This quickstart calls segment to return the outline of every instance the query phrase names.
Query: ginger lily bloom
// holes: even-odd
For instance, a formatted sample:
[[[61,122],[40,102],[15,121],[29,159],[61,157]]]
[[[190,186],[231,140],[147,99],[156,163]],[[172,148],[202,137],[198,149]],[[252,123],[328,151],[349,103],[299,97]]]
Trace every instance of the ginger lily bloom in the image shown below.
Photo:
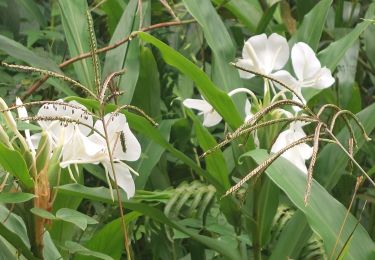
[[[26,109],[23,105],[22,107],[23,104],[20,98],[16,97],[16,105],[18,106],[22,106],[17,108],[18,117],[21,119],[29,117]],[[34,154],[35,156],[35,147],[32,141],[32,140],[29,129],[25,129],[25,137],[27,144],[29,147],[33,155]],[[25,120],[26,123],[29,123],[29,120]]]
[[[239,59],[236,63],[237,65],[246,69],[268,75],[274,71],[283,68],[289,58],[289,47],[287,42],[285,38],[275,33],[273,33],[268,37],[264,34],[254,36],[249,38],[245,43],[242,52],[242,59]],[[240,76],[242,78],[252,78],[254,74],[241,70],[239,70]]]
[[[114,180],[115,178],[112,167],[108,147],[110,149],[113,161],[113,167],[115,171],[118,186],[126,192],[128,199],[134,196],[135,190],[135,186],[134,181],[130,172],[131,172],[137,175],[139,174],[123,161],[135,161],[139,159],[141,154],[141,145],[131,131],[127,122],[126,117],[122,114],[109,113],[104,117],[104,121],[100,120],[96,120],[94,127],[101,135],[96,132],[93,133],[89,138],[91,142],[102,147],[102,150],[93,157],[94,160],[101,163],[104,167],[106,172],[106,176],[110,176]],[[107,146],[107,142],[103,137],[107,132],[109,146]],[[104,122],[106,130],[102,127]]]
[[[290,123],[290,128],[280,133],[272,147],[271,152],[275,153],[281,150],[288,145],[302,138],[306,137],[306,135],[302,128],[305,123],[298,121]],[[281,156],[288,160],[304,173],[307,174],[307,168],[304,162],[312,156],[313,148],[306,144],[302,143],[302,144],[297,145],[283,153]]]
[[[293,69],[297,79],[293,77],[290,73],[284,70],[277,72],[271,75],[294,89],[297,93],[301,93],[301,88],[311,88],[322,89],[330,87],[335,81],[329,69],[325,67],[321,67],[321,63],[317,58],[313,50],[305,43],[299,42],[294,45],[291,52],[291,56]],[[283,89],[284,88],[276,84],[279,88]]]
[[[219,113],[215,111],[213,107],[202,97],[202,99],[185,99],[183,102],[184,106],[189,107],[187,108],[195,109],[199,111],[198,115],[203,115],[204,120],[203,121],[203,126],[207,127],[211,127],[216,125],[220,123],[222,119],[222,118]]]
[[[203,115],[204,120],[203,121],[203,126],[208,127],[214,126],[220,123],[222,119],[222,118],[219,113],[215,111],[213,107],[202,97],[202,99],[185,99],[183,102],[184,106],[201,111],[197,114],[199,115]],[[232,96],[238,93],[246,93],[250,95],[254,100],[258,100],[257,99],[255,95],[251,90],[244,88],[236,88],[228,93],[228,96]],[[245,121],[249,120],[250,119],[252,115],[250,109],[251,111],[251,105],[250,103],[247,99],[245,102],[245,117],[246,115]]]
[[[83,135],[88,136],[93,129],[89,128],[93,126],[93,119],[84,106],[75,101],[71,101],[66,104],[71,105],[70,107],[62,104],[46,104],[41,107],[37,113],[37,117],[39,117],[38,124],[46,131],[50,138],[51,144],[54,147],[58,143],[60,138],[64,139],[64,144],[68,142],[73,136],[73,134],[77,132],[74,128],[78,128]],[[77,122],[63,122],[62,120],[63,118],[70,119]],[[34,135],[34,139],[38,139],[38,134]],[[62,100],[58,100],[59,102],[63,102]],[[76,123],[78,122],[83,123],[83,124]],[[77,109],[71,106],[77,107]]]

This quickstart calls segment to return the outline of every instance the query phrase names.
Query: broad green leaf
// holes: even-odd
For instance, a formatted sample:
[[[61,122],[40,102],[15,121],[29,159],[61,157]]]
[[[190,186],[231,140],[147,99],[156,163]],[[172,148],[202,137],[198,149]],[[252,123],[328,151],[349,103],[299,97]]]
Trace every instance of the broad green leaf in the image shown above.
[[[89,249],[85,247],[78,243],[71,241],[66,241],[64,245],[65,249],[70,250],[68,251],[72,254],[75,254],[89,256],[105,260],[113,260],[113,258],[105,254],[95,251]]]
[[[86,10],[88,10],[87,0],[77,0],[73,1],[69,0],[59,0],[58,2],[64,31],[69,51],[71,57],[74,57],[84,53],[90,52],[90,40],[88,25],[86,15]],[[84,59],[79,61],[78,61],[73,64],[78,80],[84,85],[90,89],[95,90],[93,65],[91,59]]]
[[[147,138],[144,138],[144,141],[142,143],[142,155],[140,159],[136,162],[134,168],[140,175],[135,178],[135,181],[137,189],[143,189],[145,186],[153,168],[159,161],[161,156],[165,152],[165,147],[161,146],[158,144]],[[175,120],[163,120],[160,125],[158,130],[161,136],[168,142],[170,134],[171,126],[174,124]]]
[[[10,212],[4,205],[0,205],[0,236],[4,237],[10,244],[19,250],[21,254],[22,254],[28,259],[37,259],[30,250],[30,243],[28,239],[26,227],[23,221],[20,217],[15,214]],[[5,218],[8,220],[4,223]]]
[[[41,27],[44,27],[46,24],[45,16],[44,16],[39,8],[38,4],[33,1],[25,0],[17,0],[17,3],[22,6],[25,10],[27,15],[30,17],[30,21],[37,21]]]
[[[140,71],[133,98],[131,104],[132,104],[140,108],[147,114],[153,118],[158,118],[160,115],[160,110],[161,96],[159,75],[158,68],[156,61],[152,53],[151,49],[142,46],[140,54]]]
[[[297,210],[288,222],[283,228],[281,233],[274,248],[272,248],[272,253],[270,259],[271,260],[286,259],[291,258],[296,259],[304,246],[307,239],[311,236],[312,232],[307,222],[306,218],[304,214],[301,210]]]
[[[205,39],[212,50],[214,56],[213,71],[215,84],[227,92],[234,88],[240,87],[242,83],[240,79],[238,71],[232,66],[229,63],[235,60],[236,48],[223,22],[212,5],[210,1],[190,0],[183,0],[184,3],[188,10],[201,26],[204,33]]]
[[[370,25],[371,21],[364,21],[358,24],[351,32],[346,34],[345,36],[338,40],[332,43],[326,48],[320,52],[317,56],[321,62],[322,66],[326,66],[328,68],[333,72],[340,61],[344,56],[348,49],[353,46],[353,45],[358,39],[362,32]],[[322,90],[316,89],[307,89],[307,91],[303,91],[304,97],[307,101],[311,99],[314,96]]]
[[[122,222],[121,218],[117,218],[106,225],[94,234],[93,236],[85,245],[86,248],[100,252],[112,257],[114,259],[120,259],[122,254],[124,250],[124,238],[123,233],[119,231],[122,230]],[[125,222],[128,226],[130,222],[135,220],[142,215],[141,213],[132,211],[134,212],[126,213],[125,218]],[[91,258],[84,256],[80,256],[75,258],[77,260],[88,260]]]
[[[125,94],[120,97],[119,98],[122,104],[129,104],[132,99],[134,90],[137,82],[139,71],[139,39],[133,39],[133,40],[121,45],[115,49],[107,52],[105,57],[105,61],[103,69],[103,78],[113,72],[119,71],[125,68],[127,69],[126,73],[117,79],[118,85],[121,91],[125,91]],[[125,9],[117,25],[109,44],[114,44],[132,33],[131,32],[138,29],[139,23],[139,18],[136,13],[138,5],[138,0],[131,0]]]
[[[227,189],[230,187],[228,175],[228,171],[225,159],[220,149],[205,157],[205,159],[207,170],[211,175]],[[206,151],[211,148],[217,145],[217,143],[215,139],[209,132],[202,124],[200,120],[190,111],[187,111],[190,118],[193,120],[194,124],[195,133],[197,137],[199,144],[203,151]]]
[[[340,178],[345,172],[345,168],[349,160],[347,156],[337,145],[333,144],[328,144],[322,149],[318,155],[318,157],[314,172],[315,172],[315,177],[327,190],[331,190],[337,183]],[[374,115],[375,111],[375,104],[373,104],[368,107],[357,114],[360,121],[363,125],[367,132],[370,133],[375,127],[375,119]],[[349,137],[349,131],[345,128],[336,136],[346,147],[346,143]],[[365,142],[360,130],[355,126],[355,135],[358,142],[358,148],[360,148]],[[359,150],[355,149],[354,152],[355,153]]]
[[[336,67],[339,62],[344,56],[348,49],[352,47],[353,45],[358,39],[362,33],[371,23],[370,21],[363,21],[356,26],[350,33],[348,33],[340,39],[332,43],[326,48],[320,52],[319,51],[318,57],[321,62],[322,66],[326,66],[328,68],[332,71],[334,71]]]
[[[186,227],[182,225],[177,222],[172,220],[165,215],[159,210],[150,206],[136,202],[126,201],[122,203],[125,208],[142,213],[159,222],[167,225],[190,236],[193,239],[231,259],[239,259],[239,254],[235,248],[230,248],[226,247],[224,242],[216,239],[198,234],[196,231]],[[70,184],[58,187],[59,192],[67,194],[71,196],[76,196],[93,200],[100,201],[111,204],[117,204],[117,199],[113,202],[111,198],[109,189],[103,188],[104,187],[96,188],[91,188],[87,187],[77,184]]]
[[[30,211],[32,213],[35,215],[45,219],[54,220],[56,219],[55,215],[48,211],[44,209],[40,208],[31,208]]]
[[[255,32],[257,26],[262,16],[263,12],[261,6],[258,1],[238,0],[234,1],[220,0],[213,0],[214,3],[219,6],[223,5],[223,7],[227,9],[244,25],[252,32]]]
[[[141,39],[155,46],[162,54],[164,60],[170,65],[175,67],[192,79],[203,96],[226,121],[232,129],[235,129],[243,123],[241,117],[235,107],[233,102],[226,93],[220,90],[209,78],[205,73],[194,64],[179,53],[167,45],[156,38],[144,32],[139,32],[138,34]]]
[[[326,252],[331,252],[334,246],[343,222],[346,215],[347,209],[326,191],[319,183],[314,180],[312,186],[309,202],[307,206],[304,205],[304,195],[306,187],[306,176],[291,163],[284,158],[280,158],[269,166],[266,172],[270,179],[284,191],[289,198],[306,216],[309,224],[313,231],[319,235],[324,241]],[[354,233],[348,253],[347,259],[371,259],[375,245],[362,225],[358,225]],[[338,241],[338,251],[344,246],[346,241],[357,224],[357,220],[350,214],[349,214]],[[255,150],[248,153],[259,165],[270,157],[265,150]]]
[[[332,0],[323,0],[316,4],[315,6],[304,18],[302,23],[296,32],[289,41],[289,45],[291,46],[295,43],[301,41],[307,43],[312,49],[316,51],[321,37],[326,19],[328,14],[329,8],[332,4]]]
[[[26,188],[30,189],[32,188],[34,184],[32,179],[29,174],[26,163],[24,159],[21,154],[17,151],[8,149],[6,146],[1,143],[0,144],[0,165],[8,172],[20,180],[20,181]]]
[[[46,230],[45,230],[43,238],[44,243],[44,247],[43,252],[44,259],[63,259],[60,253],[57,249],[56,246],[52,240],[50,235],[48,231]]]
[[[27,63],[32,66],[40,68],[54,71],[61,72],[57,64],[53,61],[47,58],[42,57],[36,54],[21,44],[17,42],[2,35],[0,35],[0,50],[15,58],[23,61]]]
[[[97,224],[98,222],[94,219],[78,211],[72,209],[66,208],[61,208],[63,209],[59,209],[56,213],[56,218],[65,221],[72,223],[78,227],[83,230],[85,230],[88,224]]]
[[[256,29],[255,34],[260,34],[264,32],[269,24],[272,20],[274,16],[276,10],[279,5],[279,2],[276,2],[271,6],[263,13],[262,17],[257,25]]]
[[[265,177],[262,182],[261,189],[259,193],[257,207],[257,216],[256,218],[258,227],[259,241],[261,247],[265,246],[270,238],[272,225],[278,206],[279,202],[279,189],[272,181]]]
[[[35,195],[34,194],[18,192],[1,192],[0,195],[0,203],[20,203],[28,201],[35,197]]]

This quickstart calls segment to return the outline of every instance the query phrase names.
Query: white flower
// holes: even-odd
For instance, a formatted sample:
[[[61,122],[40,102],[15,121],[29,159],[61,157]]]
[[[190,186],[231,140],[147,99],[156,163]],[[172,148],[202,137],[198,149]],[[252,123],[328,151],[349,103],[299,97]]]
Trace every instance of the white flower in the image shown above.
[[[131,131],[124,115],[120,114],[109,113],[104,118],[104,122],[106,126],[106,132],[109,138],[109,146],[114,163],[114,168],[116,175],[117,183],[127,194],[128,199],[134,196],[135,190],[135,186],[134,181],[130,172],[139,175],[132,168],[123,162],[123,160],[130,161],[135,161],[139,159],[141,154],[141,145]],[[95,132],[88,138],[94,143],[104,148],[99,153],[95,155],[95,159],[103,164],[106,172],[113,180],[115,179],[111,164],[106,140],[102,136]],[[103,121],[99,120],[95,123],[94,128],[103,135],[105,134],[103,125]]]
[[[246,69],[262,73],[267,75],[274,71],[283,68],[289,58],[289,47],[287,42],[285,38],[275,33],[273,33],[267,38],[266,34],[257,35],[249,38],[245,43],[242,52],[242,58],[237,61],[237,65]],[[245,78],[250,78],[255,75],[239,69],[240,77]]]
[[[203,126],[208,127],[214,126],[221,122],[222,118],[218,112],[202,97],[202,99],[185,99],[183,102],[184,106],[201,111],[197,114],[199,115],[203,115]],[[228,95],[230,97],[238,93],[246,93],[253,97],[255,99],[257,98],[256,97],[253,92],[248,89],[244,88],[238,88],[229,92]],[[246,115],[245,121],[247,121],[252,117],[251,110],[251,106],[250,102],[246,99],[245,104],[245,117]]]
[[[22,107],[23,104],[20,98],[16,97],[16,105],[18,106],[22,106],[17,108],[18,117],[21,119],[27,118],[28,116],[28,114],[26,109],[23,105]],[[29,129],[25,129],[25,137],[27,144],[29,147],[33,155],[34,154],[35,156],[35,147],[32,141],[32,140]],[[29,120],[25,120],[26,123],[29,123]]]
[[[195,109],[199,111],[198,115],[203,115],[204,120],[203,121],[203,126],[207,127],[211,127],[216,125],[221,122],[222,118],[219,113],[215,111],[213,107],[205,100],[204,100],[202,96],[202,99],[185,99],[183,102],[184,106],[188,107],[189,108]]]
[[[306,137],[306,135],[302,128],[305,123],[298,121],[290,123],[290,128],[280,133],[272,147],[271,152],[275,153],[281,150],[288,145],[302,138]],[[302,143],[284,152],[281,156],[288,160],[304,173],[307,174],[307,168],[304,162],[312,156],[312,152],[313,148],[306,144]]]
[[[61,138],[63,138],[63,144],[68,143],[73,136],[74,133],[75,135],[78,131],[85,136],[88,136],[92,130],[90,129],[93,125],[93,119],[84,106],[75,101],[71,101],[66,104],[70,105],[72,106],[68,106],[63,104],[46,104],[41,107],[37,113],[37,117],[41,117],[38,123],[46,132],[49,135],[52,147],[55,147]],[[81,123],[71,122],[63,122],[61,119],[63,118],[70,119]],[[38,133],[35,137],[35,139],[38,139]],[[61,100],[58,100],[58,102],[65,103]],[[57,118],[54,120],[52,119]]]
[[[284,70],[273,73],[272,76],[289,86],[293,88],[296,92],[300,94],[302,88],[310,88],[323,89],[331,86],[335,81],[329,69],[325,67],[321,67],[321,63],[317,58],[313,50],[305,43],[299,42],[294,45],[291,52],[291,56],[293,68],[295,74],[297,78],[296,80],[289,72]],[[283,89],[283,87],[276,84],[279,88]]]

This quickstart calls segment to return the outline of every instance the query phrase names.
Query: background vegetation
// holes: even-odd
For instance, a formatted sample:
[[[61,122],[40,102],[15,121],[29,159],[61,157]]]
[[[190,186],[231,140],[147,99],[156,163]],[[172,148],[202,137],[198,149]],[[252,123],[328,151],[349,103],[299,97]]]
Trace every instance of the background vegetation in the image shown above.
[[[141,0],[53,0],[0,0],[0,60],[13,64],[22,64],[57,72],[77,80],[91,90],[95,89],[95,74],[90,52],[90,37],[85,10],[90,10],[93,20],[103,78],[110,73],[126,68],[126,73],[111,86],[125,93],[118,97],[118,104],[130,104],[140,107],[160,124],[156,129],[140,116],[126,111],[128,122],[141,142],[142,158],[131,164],[140,174],[135,180],[137,190],[134,198],[120,202],[124,209],[132,259],[375,259],[375,188],[367,181],[356,184],[360,172],[340,148],[332,144],[321,144],[314,174],[314,182],[309,204],[305,206],[303,200],[306,182],[297,169],[286,160],[276,160],[257,181],[250,181],[237,193],[221,199],[224,192],[268,157],[267,153],[280,128],[264,129],[261,149],[256,149],[251,142],[240,145],[244,140],[237,141],[203,159],[198,157],[225,137],[225,130],[238,128],[244,99],[238,98],[232,102],[222,94],[240,86],[251,89],[259,98],[263,98],[263,83],[260,77],[244,81],[230,63],[240,56],[243,44],[251,35],[276,32],[286,37],[290,46],[299,41],[307,42],[317,53],[322,64],[332,70],[336,81],[334,87],[308,94],[308,106],[317,111],[322,104],[330,103],[357,114],[370,136],[375,126],[375,107],[373,103],[375,86],[375,27],[370,19],[374,19],[375,5],[372,1],[312,0],[279,1],[223,0]],[[33,195],[25,191],[16,193],[13,182],[19,178],[22,156],[0,147],[0,163],[3,168],[0,172],[0,259],[26,258],[65,259],[126,259],[118,202],[112,201],[102,168],[97,165],[80,166],[80,174],[76,184],[63,169],[60,182],[50,176],[50,187],[57,195],[48,212],[32,208]],[[98,102],[86,98],[86,94],[57,79],[34,73],[27,73],[0,67],[0,96],[11,106],[19,96],[25,102],[56,99],[76,100],[94,110]],[[204,95],[227,122],[208,129],[202,126],[200,118],[182,105],[183,99],[200,96]],[[355,127],[359,142],[354,151],[356,160],[371,177],[375,172],[375,141],[366,142]],[[47,219],[42,253],[33,247],[32,219],[35,215]],[[342,123],[334,128],[339,140],[345,141],[349,134]],[[38,106],[27,108],[33,116],[38,110]],[[38,125],[34,124],[32,130],[38,131]],[[26,129],[21,122],[18,129]],[[12,175],[6,180],[6,172]]]

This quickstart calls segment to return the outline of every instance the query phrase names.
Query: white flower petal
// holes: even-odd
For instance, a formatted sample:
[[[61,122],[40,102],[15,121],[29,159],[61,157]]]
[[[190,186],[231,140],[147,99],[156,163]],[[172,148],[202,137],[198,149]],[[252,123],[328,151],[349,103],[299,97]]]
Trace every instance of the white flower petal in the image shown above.
[[[296,91],[299,89],[299,84],[297,80],[287,71],[283,70],[281,70],[271,74],[271,76],[287,86],[291,88]],[[280,83],[275,82],[276,87],[280,89],[280,90],[284,90],[286,88],[279,84]]]
[[[134,181],[130,172],[126,164],[121,162],[119,163],[114,163],[114,167],[118,186],[123,190],[124,190],[127,195],[128,200],[129,199],[133,197],[135,193],[135,186]],[[115,181],[115,179],[113,173],[112,168],[109,162],[107,162],[103,164],[109,173],[110,177]]]
[[[204,113],[203,115],[204,117],[203,126],[207,127],[211,127],[216,125],[220,123],[222,119],[222,118],[219,113],[218,113],[215,111],[210,111],[212,112]]]
[[[299,42],[294,45],[291,52],[292,63],[294,71],[297,77],[301,81],[305,81],[314,77],[321,67],[320,61],[317,58],[314,51],[304,42]]]
[[[249,121],[253,116],[253,114],[251,112],[251,104],[248,99],[246,99],[245,104],[245,122]]]
[[[212,110],[213,109],[211,105],[205,100],[197,99],[185,99],[183,102],[184,106],[204,112],[208,112]]]
[[[248,70],[257,71],[257,68],[253,66],[253,63],[248,59],[238,59],[238,62],[237,60],[236,65],[240,67]],[[239,69],[238,70],[239,74],[241,78],[248,79],[249,79],[255,76],[255,75],[246,71]]]
[[[269,73],[273,71],[274,70],[278,70],[284,67],[287,62],[289,58],[289,47],[287,42],[285,38],[276,33],[274,33],[269,36],[267,43],[268,52],[267,59],[271,59],[265,63],[268,64],[272,65],[268,68]]]
[[[35,147],[32,141],[29,129],[25,129],[24,134],[25,132],[25,138],[28,145],[32,153],[35,154]],[[26,109],[24,106],[17,108],[18,116],[20,119],[29,117]],[[16,105],[19,106],[24,104],[23,103],[20,98],[16,97]],[[24,122],[29,123],[29,119]]]
[[[318,72],[316,83],[314,87],[318,89],[323,89],[329,87],[334,84],[335,80],[331,73],[331,72],[328,68],[324,67],[321,70],[320,68],[319,74]]]

